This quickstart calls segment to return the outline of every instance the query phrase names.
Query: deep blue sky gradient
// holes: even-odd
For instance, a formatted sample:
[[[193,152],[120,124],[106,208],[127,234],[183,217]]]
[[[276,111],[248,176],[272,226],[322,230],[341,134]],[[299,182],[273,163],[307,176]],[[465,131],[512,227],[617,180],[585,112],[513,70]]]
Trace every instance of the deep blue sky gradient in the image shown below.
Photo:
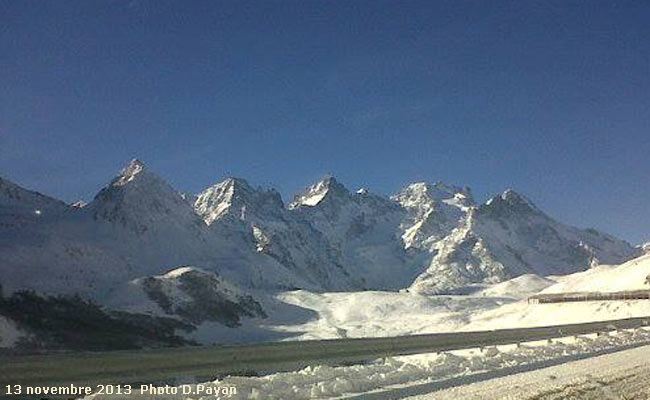
[[[469,185],[481,200],[510,186],[527,195],[550,215],[580,227],[594,226],[637,243],[650,237],[650,1],[638,1],[324,1],[78,0],[0,0],[0,175],[27,187],[70,201],[90,198],[131,158],[138,157],[180,190],[194,192],[229,175],[245,177],[254,184],[277,187],[286,199],[325,174],[332,174],[353,190],[361,186],[389,195],[408,182],[423,180]]]

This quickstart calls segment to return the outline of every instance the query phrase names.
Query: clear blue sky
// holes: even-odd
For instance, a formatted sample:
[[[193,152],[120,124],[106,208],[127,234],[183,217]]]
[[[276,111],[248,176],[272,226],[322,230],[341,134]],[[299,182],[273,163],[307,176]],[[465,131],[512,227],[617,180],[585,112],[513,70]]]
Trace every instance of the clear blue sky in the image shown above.
[[[650,11],[649,1],[458,1],[284,1],[78,0],[0,0],[0,175],[27,187],[67,200],[89,199],[129,160],[137,156],[181,191],[196,191],[229,175],[245,177],[254,184],[277,187],[287,199],[300,189],[329,172],[353,190],[361,186],[388,195],[410,181],[439,180],[472,187],[481,200],[510,186],[525,194],[554,217],[581,227],[593,226],[637,242],[650,238]]]

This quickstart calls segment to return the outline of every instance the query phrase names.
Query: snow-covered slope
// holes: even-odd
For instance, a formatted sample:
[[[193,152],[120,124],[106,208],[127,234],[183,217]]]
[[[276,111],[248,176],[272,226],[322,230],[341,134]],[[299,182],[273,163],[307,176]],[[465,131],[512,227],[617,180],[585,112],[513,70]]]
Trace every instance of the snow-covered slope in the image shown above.
[[[24,228],[27,225],[33,224],[48,219],[55,218],[66,212],[71,207],[60,201],[33,191],[22,188],[14,183],[4,179],[0,178],[0,228],[4,230]]]
[[[519,299],[525,299],[532,295],[536,294],[556,283],[556,281],[533,274],[526,274],[491,286],[477,293],[478,296],[493,297],[509,297]]]
[[[316,339],[373,337],[407,335],[457,330],[467,324],[473,315],[496,308],[513,300],[497,298],[460,296],[426,296],[415,293],[370,291],[339,293],[313,293],[306,291],[284,292],[277,297],[282,301],[315,312],[315,318],[301,323],[273,326],[275,330],[296,334],[300,340]]]
[[[130,282],[130,285],[137,287],[146,294],[148,298],[167,314],[179,316],[184,320],[193,324],[200,324],[206,321],[218,322],[229,327],[240,326],[240,318],[267,317],[261,305],[251,296],[225,280],[217,274],[194,267],[185,266],[177,268],[162,275],[139,278]],[[133,306],[141,307],[140,301]]]
[[[405,250],[401,237],[400,225],[406,216],[405,210],[397,203],[386,198],[371,193],[363,189],[353,194],[333,177],[329,177],[309,187],[290,204],[290,209],[312,225],[317,230],[322,233],[333,248],[337,256],[353,281],[360,282],[362,287],[377,289],[397,289],[407,286],[421,269]]]
[[[601,265],[585,271],[561,277],[557,277],[558,283],[541,292],[544,293],[596,292],[608,292],[638,290],[650,290],[650,254],[648,254],[629,261],[620,265]]]
[[[446,292],[471,283],[495,283],[524,274],[531,273],[544,276],[571,273],[603,263],[620,263],[638,255],[638,251],[626,242],[592,229],[583,230],[562,224],[554,220],[541,211],[529,200],[512,190],[507,190],[503,194],[494,197],[482,205],[470,208],[466,216],[450,234],[434,245],[437,252],[428,269],[412,284],[412,289],[424,293],[435,293]]]

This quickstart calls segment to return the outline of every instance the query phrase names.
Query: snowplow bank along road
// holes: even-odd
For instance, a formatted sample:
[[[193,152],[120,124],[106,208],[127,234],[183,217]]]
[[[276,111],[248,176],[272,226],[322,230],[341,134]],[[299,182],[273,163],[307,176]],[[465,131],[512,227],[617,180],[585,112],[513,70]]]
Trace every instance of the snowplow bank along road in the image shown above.
[[[50,387],[71,385],[93,387],[107,383],[128,385],[177,383],[206,381],[224,375],[247,375],[296,370],[311,365],[336,365],[362,363],[384,357],[429,353],[519,343],[650,326],[650,317],[543,327],[431,334],[383,338],[344,339],[269,343],[245,346],[197,347],[134,351],[90,352],[30,355],[0,355],[0,382],[27,387]],[[12,398],[6,394],[3,387],[3,398]]]

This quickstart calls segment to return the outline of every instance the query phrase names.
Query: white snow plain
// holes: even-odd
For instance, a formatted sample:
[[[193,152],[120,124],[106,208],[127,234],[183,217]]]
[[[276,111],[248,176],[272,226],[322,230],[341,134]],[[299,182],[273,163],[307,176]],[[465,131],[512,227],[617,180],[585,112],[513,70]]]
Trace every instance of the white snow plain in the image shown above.
[[[266,326],[272,330],[297,335],[291,339],[325,339],[351,337],[391,336],[439,332],[484,330],[566,324],[650,316],[650,305],[648,301],[598,301],[548,304],[528,304],[525,298],[538,292],[547,293],[586,291],[610,291],[650,289],[650,255],[646,255],[617,266],[601,266],[571,275],[545,278],[534,275],[525,275],[486,288],[471,296],[428,296],[410,292],[380,292],[376,291],[337,293],[313,293],[305,291],[284,292],[277,297],[282,302],[310,310],[317,316],[305,322]]]
[[[380,337],[455,331],[470,331],[554,325],[650,316],[650,303],[646,300],[613,301],[542,304],[528,304],[526,300],[518,301],[514,299],[464,296],[423,296],[411,293],[366,292],[320,294],[301,291],[284,293],[280,297],[283,301],[314,311],[317,317],[303,323],[280,325],[264,325],[268,330],[292,334],[291,340],[326,339],[361,337]]]

